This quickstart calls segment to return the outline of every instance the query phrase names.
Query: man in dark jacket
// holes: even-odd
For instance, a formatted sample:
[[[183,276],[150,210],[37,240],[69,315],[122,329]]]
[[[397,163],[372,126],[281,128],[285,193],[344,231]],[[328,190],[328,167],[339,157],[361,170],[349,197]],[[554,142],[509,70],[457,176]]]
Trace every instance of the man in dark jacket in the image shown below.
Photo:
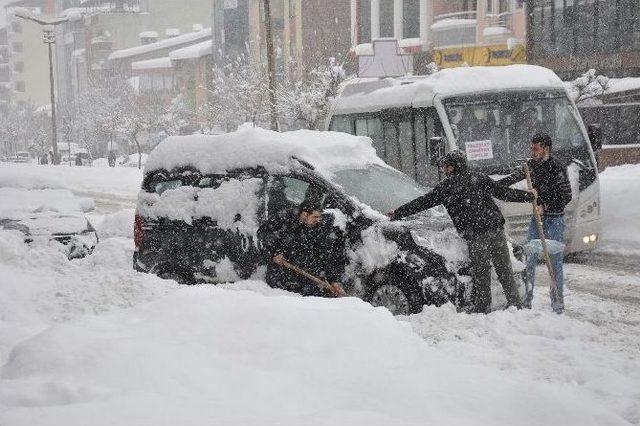
[[[321,205],[312,201],[305,201],[300,205],[297,216],[292,215],[286,218],[278,217],[266,223],[258,231],[261,242],[269,258],[267,268],[266,281],[271,287],[280,288],[299,293],[306,296],[342,296],[346,293],[339,282],[344,271],[346,259],[345,246],[345,241],[339,230],[333,227],[331,221],[323,218]],[[283,266],[283,260],[288,262],[319,278],[326,280],[331,285],[327,290],[323,290],[312,281]]]
[[[466,240],[472,267],[472,275],[475,292],[475,311],[482,313],[489,313],[491,305],[491,266],[492,262],[504,291],[509,305],[521,308],[522,302],[515,283],[508,246],[504,232],[504,218],[492,197],[514,202],[533,202],[534,193],[512,189],[498,184],[485,174],[468,170],[465,155],[462,151],[452,151],[443,158],[442,165],[447,177],[430,192],[386,214],[392,219],[399,219],[439,205],[445,206],[459,234]]]
[[[532,184],[538,195],[537,202],[537,207],[542,216],[543,230],[547,239],[563,242],[565,225],[564,220],[564,210],[566,206],[572,199],[572,191],[565,166],[555,158],[551,156],[552,141],[549,135],[542,133],[533,136],[531,144],[532,159],[527,162],[531,172]],[[552,297],[551,304],[555,312],[560,313],[564,312],[563,285],[563,254],[559,253],[551,256],[551,262],[553,267],[557,289],[556,295]],[[539,260],[536,253],[527,258],[527,272],[528,290],[525,305],[530,307],[532,300],[536,266]],[[524,170],[520,170],[498,181],[507,187],[526,178]],[[529,228],[528,240],[539,239],[537,225],[533,216]]]

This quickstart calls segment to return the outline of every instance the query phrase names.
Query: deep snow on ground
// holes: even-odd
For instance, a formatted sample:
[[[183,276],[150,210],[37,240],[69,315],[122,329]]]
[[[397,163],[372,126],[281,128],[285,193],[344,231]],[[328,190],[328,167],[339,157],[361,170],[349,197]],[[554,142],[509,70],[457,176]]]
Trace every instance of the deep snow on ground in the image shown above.
[[[601,183],[602,227],[603,238],[599,247],[600,251],[616,254],[640,256],[640,165],[624,165],[605,169],[600,175]]]
[[[386,309],[373,307],[355,298],[336,300],[297,297],[259,282],[242,282],[237,285],[187,287],[130,270],[131,240],[117,237],[104,239],[94,254],[83,260],[70,262],[60,256],[54,244],[26,248],[14,233],[1,234],[1,284],[0,425],[222,424],[482,424],[623,424],[627,421],[640,421],[637,385],[640,378],[640,363],[632,353],[639,334],[604,335],[595,324],[575,318],[555,315],[543,304],[545,288],[538,290],[538,304],[532,312],[503,311],[486,316],[457,314],[452,307],[432,308],[398,321]],[[570,298],[579,310],[598,308],[597,300]]]
[[[352,298],[337,300],[303,298],[252,280],[217,286],[186,287],[149,275],[136,273],[131,269],[133,209],[105,213],[99,211],[89,215],[102,239],[92,256],[69,262],[54,242],[24,246],[18,233],[0,232],[0,425],[223,424],[340,424],[393,425],[424,424],[640,424],[640,304],[638,275],[580,265],[566,266],[567,315],[557,316],[549,309],[543,267],[532,311],[508,310],[485,315],[457,314],[451,306],[428,308],[414,316],[394,318],[386,311]],[[75,191],[108,197],[112,190],[118,200],[134,199],[142,175],[135,169],[85,168],[0,165],[0,185],[15,182],[37,186],[55,181]],[[607,169],[602,175],[605,251],[616,241],[623,248],[632,247],[639,229],[629,214],[638,210],[640,165]]]
[[[142,179],[142,171],[136,168],[120,167],[116,168],[60,165],[56,166],[49,165],[0,163],[0,186],[43,189],[41,188],[66,188],[79,193],[109,194],[111,196],[120,196],[133,197],[138,193]]]

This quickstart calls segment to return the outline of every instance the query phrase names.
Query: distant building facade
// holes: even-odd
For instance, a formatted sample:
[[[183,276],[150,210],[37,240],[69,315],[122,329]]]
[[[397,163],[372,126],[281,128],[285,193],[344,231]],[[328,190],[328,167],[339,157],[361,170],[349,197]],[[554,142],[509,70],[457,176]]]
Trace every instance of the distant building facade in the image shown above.
[[[10,50],[7,37],[7,31],[4,27],[0,29],[0,113],[6,113],[9,105],[11,92],[11,69],[9,61],[9,54]]]
[[[528,4],[529,27],[528,52],[530,62],[553,69],[560,77],[566,80],[575,78],[591,67],[601,73],[611,77],[640,76],[640,2],[636,0],[564,0],[560,1],[530,0]]]
[[[367,45],[373,40],[381,38],[396,38],[403,52],[420,56],[425,56],[443,68],[465,65],[505,65],[525,62],[526,18],[524,2],[520,0],[351,0],[351,24],[352,48],[356,55],[363,54],[370,54]],[[414,61],[418,66],[425,61]]]
[[[10,3],[5,7],[6,19],[6,48],[0,50],[4,50],[8,58],[9,78],[10,85],[8,89],[11,102],[30,104],[39,107],[50,103],[49,87],[48,58],[47,47],[43,42],[43,34],[42,27],[36,23],[24,20],[15,16],[14,11],[16,7],[21,7],[37,14],[47,12],[47,2],[43,0],[23,0]],[[6,65],[0,65],[0,76],[6,69]]]
[[[350,34],[350,5],[348,0],[324,0],[320,2],[316,0],[270,0],[272,35],[276,49],[282,53],[279,64],[287,72],[291,71],[290,66],[298,66],[307,70],[328,63],[329,58],[335,58],[341,62],[347,58],[351,43]],[[213,0],[213,15],[212,19],[214,56],[217,62],[223,63],[229,58],[235,58],[242,54],[253,59],[265,60],[266,50],[265,17],[262,0]]]

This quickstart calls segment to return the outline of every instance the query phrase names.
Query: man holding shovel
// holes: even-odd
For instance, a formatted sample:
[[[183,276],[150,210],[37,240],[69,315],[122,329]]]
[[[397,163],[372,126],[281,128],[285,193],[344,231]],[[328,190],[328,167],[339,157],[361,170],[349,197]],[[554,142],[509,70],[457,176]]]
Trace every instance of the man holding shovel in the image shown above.
[[[346,260],[344,239],[335,229],[322,221],[322,205],[313,201],[304,201],[300,206],[296,217],[292,217],[287,222],[274,224],[268,222],[258,232],[269,259],[267,267],[266,281],[271,287],[280,288],[307,296],[319,296],[338,297],[346,295],[342,285],[338,282],[343,272]]]
[[[530,172],[530,183],[538,195],[534,214],[530,222],[528,240],[540,239],[546,252],[547,244],[545,239],[562,243],[564,239],[564,210],[566,206],[572,199],[572,193],[565,166],[551,155],[552,141],[549,135],[542,133],[533,136],[531,144],[532,159],[528,161],[524,168],[500,180],[499,183],[508,186],[528,178],[526,173]],[[563,284],[563,252],[549,254],[548,252],[544,255],[551,257],[548,266],[552,281],[551,286],[551,305],[554,311],[559,314],[564,313]],[[534,252],[529,255],[527,261],[527,276],[529,290],[525,302],[526,306],[531,307],[536,267],[539,255]],[[537,215],[541,220],[541,227],[537,221]],[[543,234],[541,237],[538,228],[542,228]]]

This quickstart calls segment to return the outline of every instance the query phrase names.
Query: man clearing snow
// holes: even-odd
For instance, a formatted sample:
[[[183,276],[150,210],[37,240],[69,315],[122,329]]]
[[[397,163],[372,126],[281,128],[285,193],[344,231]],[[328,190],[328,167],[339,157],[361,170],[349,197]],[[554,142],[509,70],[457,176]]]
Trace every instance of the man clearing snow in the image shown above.
[[[489,313],[491,304],[491,266],[492,262],[502,286],[509,305],[521,308],[522,302],[516,287],[507,243],[504,231],[505,220],[492,197],[513,202],[533,202],[534,193],[509,188],[498,184],[486,175],[468,170],[465,155],[462,151],[452,151],[445,156],[441,163],[447,177],[430,192],[409,202],[387,214],[393,221],[439,205],[445,206],[457,230],[466,241],[472,266],[472,275],[475,291],[475,311],[481,313]]]
[[[290,216],[284,221],[280,220],[268,222],[259,229],[258,233],[269,256],[269,260],[267,268],[266,281],[271,287],[280,288],[307,296],[341,296],[345,295],[344,289],[338,281],[343,273],[346,259],[344,240],[330,224],[324,223],[322,215],[323,209],[321,205],[312,201],[305,201],[300,205],[297,217]],[[326,290],[322,290],[316,283],[287,268],[285,262],[292,264],[313,275],[330,283]]]
[[[542,217],[542,227],[546,238],[560,242],[564,242],[564,209],[572,198],[571,186],[567,176],[566,166],[551,156],[552,141],[549,135],[542,133],[533,136],[531,144],[532,159],[528,163],[531,173],[533,188],[538,191],[537,208]],[[551,255],[556,287],[555,297],[552,292],[551,305],[555,312],[560,313],[564,312],[563,285],[563,252]],[[535,275],[535,269],[538,262],[538,255],[534,253],[527,257],[527,277],[529,290],[525,303],[527,307],[531,305]],[[500,180],[499,183],[509,186],[526,178],[524,170],[520,170]],[[538,228],[533,217],[529,227],[528,240],[539,239]]]

